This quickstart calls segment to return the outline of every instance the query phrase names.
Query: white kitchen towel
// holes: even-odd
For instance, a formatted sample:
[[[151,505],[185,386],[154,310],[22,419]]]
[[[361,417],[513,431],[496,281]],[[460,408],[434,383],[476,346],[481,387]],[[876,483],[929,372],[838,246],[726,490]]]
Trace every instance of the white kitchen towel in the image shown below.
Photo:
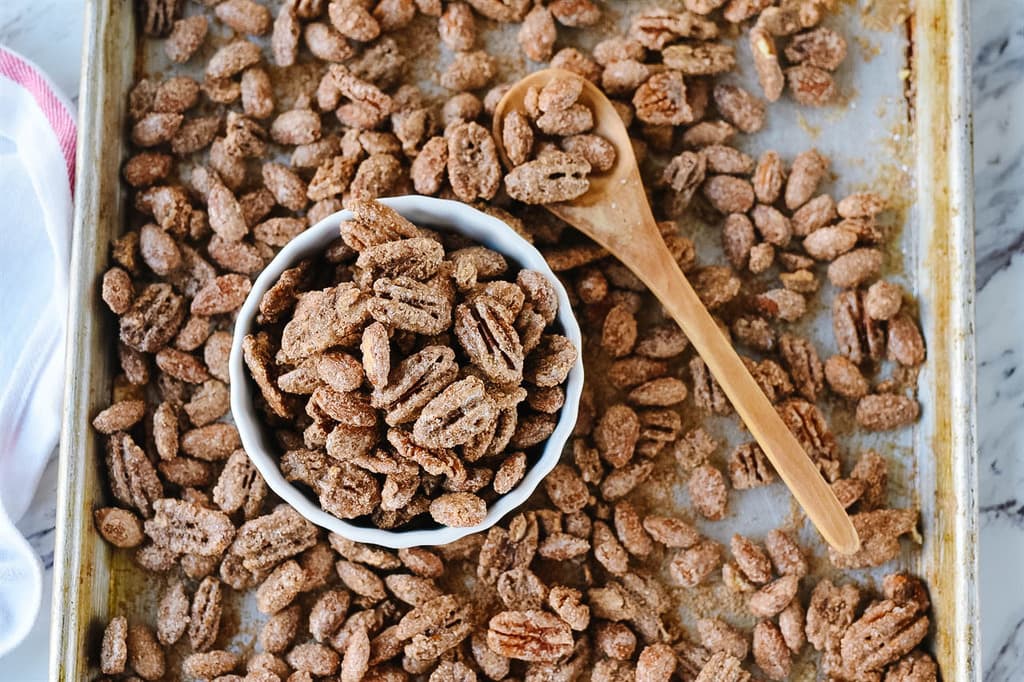
[[[73,109],[35,65],[0,45],[0,564],[20,555],[12,547],[25,545],[7,521],[16,522],[28,508],[43,470],[58,441],[61,413],[76,134]],[[10,630],[23,618],[10,619],[12,605],[30,609],[34,620],[40,595],[12,594],[14,587],[33,583],[8,578],[39,571],[38,563],[27,567],[22,560],[18,566],[0,566],[0,642],[9,647],[19,636]]]

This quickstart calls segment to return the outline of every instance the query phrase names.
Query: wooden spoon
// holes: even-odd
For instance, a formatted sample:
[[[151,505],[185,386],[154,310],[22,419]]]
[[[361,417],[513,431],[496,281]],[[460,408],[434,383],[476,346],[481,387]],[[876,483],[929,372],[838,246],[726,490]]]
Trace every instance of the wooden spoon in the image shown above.
[[[550,211],[588,236],[625,264],[650,289],[683,330],[787,486],[826,541],[838,551],[847,554],[856,552],[861,544],[851,520],[824,478],[765,396],[684,275],[662,239],[649,206],[627,130],[609,99],[594,85],[585,79],[579,101],[593,110],[595,123],[593,131],[613,143],[618,158],[609,172],[591,175],[589,191],[572,201],[544,206]],[[538,90],[557,77],[581,78],[568,71],[551,68],[532,73],[517,83],[502,97],[494,113],[494,136],[504,164],[509,165],[502,140],[501,127],[506,113],[511,110],[525,111],[523,100],[530,86]]]

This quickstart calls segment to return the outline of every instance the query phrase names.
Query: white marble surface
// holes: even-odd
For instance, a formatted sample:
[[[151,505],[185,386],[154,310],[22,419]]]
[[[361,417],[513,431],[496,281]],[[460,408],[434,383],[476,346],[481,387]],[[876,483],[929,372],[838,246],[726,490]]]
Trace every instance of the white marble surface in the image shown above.
[[[984,682],[1008,682],[1024,679],[1024,595],[1019,588],[1021,568],[1024,562],[1024,428],[1024,306],[1020,302],[1024,284],[1024,14],[1020,0],[975,0],[972,10],[972,41],[974,48],[975,158],[977,260],[978,395],[982,514],[981,563],[982,639]],[[0,42],[37,62],[72,100],[77,99],[82,9],[79,0],[3,0],[0,4]],[[35,682],[47,679],[48,614],[44,609],[28,641],[0,661],[0,677],[11,682]],[[49,467],[32,508],[18,526],[28,535],[52,577],[56,462]],[[43,602],[49,603],[49,588]]]

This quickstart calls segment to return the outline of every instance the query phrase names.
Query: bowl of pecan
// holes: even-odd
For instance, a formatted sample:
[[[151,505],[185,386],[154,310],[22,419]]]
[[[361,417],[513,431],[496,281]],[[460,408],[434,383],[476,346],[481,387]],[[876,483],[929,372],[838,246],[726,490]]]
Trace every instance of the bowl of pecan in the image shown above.
[[[462,203],[416,195],[360,202],[317,223],[285,246],[256,280],[237,317],[230,360],[231,408],[244,448],[272,490],[311,521],[350,540],[396,548],[444,544],[488,528],[525,501],[557,463],[575,424],[582,387],[581,334],[563,287],[538,251],[504,222]]]

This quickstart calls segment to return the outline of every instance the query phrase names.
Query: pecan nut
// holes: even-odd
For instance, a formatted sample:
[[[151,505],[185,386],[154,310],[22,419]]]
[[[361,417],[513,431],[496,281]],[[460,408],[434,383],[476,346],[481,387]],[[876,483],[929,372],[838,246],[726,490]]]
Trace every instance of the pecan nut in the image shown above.
[[[553,662],[569,654],[572,650],[574,642],[570,625],[554,614],[546,612],[525,610],[527,611],[504,611],[491,618],[488,625],[487,639],[488,645],[492,650],[508,658],[534,662]]]
[[[514,318],[508,308],[492,297],[484,295],[477,297],[468,303],[457,306],[455,313],[454,332],[460,344],[472,362],[483,371],[488,378],[499,384],[517,384],[522,382],[524,355],[519,335],[514,326]]]

